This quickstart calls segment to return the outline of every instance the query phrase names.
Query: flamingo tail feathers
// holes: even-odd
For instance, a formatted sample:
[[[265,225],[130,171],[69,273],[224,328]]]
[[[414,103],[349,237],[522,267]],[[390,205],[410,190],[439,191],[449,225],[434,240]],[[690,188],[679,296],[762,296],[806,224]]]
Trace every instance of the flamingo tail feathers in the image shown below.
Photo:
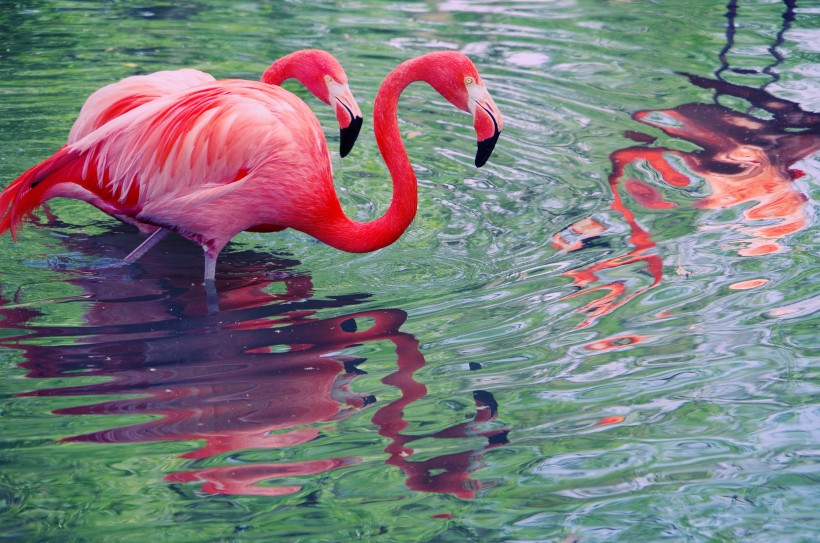
[[[0,194],[0,236],[8,230],[16,242],[16,231],[21,225],[25,217],[36,209],[48,199],[47,195],[49,188],[62,181],[72,181],[78,172],[72,172],[70,167],[76,157],[72,155],[67,147],[63,147],[51,157],[32,167],[11,183]]]

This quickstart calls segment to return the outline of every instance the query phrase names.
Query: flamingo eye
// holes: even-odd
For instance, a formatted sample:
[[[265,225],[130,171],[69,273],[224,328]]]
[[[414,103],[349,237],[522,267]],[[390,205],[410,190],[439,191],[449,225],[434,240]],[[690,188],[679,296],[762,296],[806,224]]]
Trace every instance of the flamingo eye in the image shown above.
[[[328,84],[333,82],[333,78],[329,75],[325,75],[324,78],[325,82],[328,83]]]
[[[472,77],[469,76],[464,79],[464,84],[467,85],[471,85],[475,83],[475,81],[473,77]]]

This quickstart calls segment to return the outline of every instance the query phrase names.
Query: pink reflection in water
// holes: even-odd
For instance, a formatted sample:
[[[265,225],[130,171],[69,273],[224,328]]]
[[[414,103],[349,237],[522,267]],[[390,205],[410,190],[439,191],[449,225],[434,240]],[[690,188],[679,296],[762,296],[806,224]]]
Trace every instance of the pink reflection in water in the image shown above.
[[[462,498],[472,498],[481,486],[480,482],[469,478],[469,474],[482,467],[481,458],[485,451],[507,443],[508,430],[488,427],[487,423],[497,418],[498,406],[494,396],[486,391],[479,390],[472,392],[477,412],[472,421],[458,424],[437,432],[416,435],[402,433],[409,426],[404,417],[404,408],[427,395],[426,387],[414,379],[413,374],[425,364],[419,351],[417,339],[407,333],[394,338],[398,356],[398,370],[381,381],[396,387],[402,392],[401,397],[379,410],[372,419],[379,428],[379,434],[390,438],[391,442],[384,451],[391,455],[386,463],[399,467],[407,476],[407,486],[412,490],[431,492],[446,492]],[[412,461],[414,450],[409,444],[422,438],[453,439],[483,436],[488,442],[480,449],[438,456],[424,461]]]
[[[714,89],[719,93],[742,98],[771,116],[766,120],[714,104],[692,103],[665,110],[639,111],[632,116],[635,120],[660,129],[668,135],[698,146],[700,150],[685,152],[665,147],[651,147],[654,137],[628,130],[626,136],[642,144],[613,152],[610,157],[612,167],[609,182],[613,197],[611,207],[629,226],[631,249],[627,253],[604,259],[586,267],[565,272],[578,289],[564,298],[603,293],[578,310],[588,317],[577,326],[583,328],[643,293],[659,285],[663,277],[662,262],[651,233],[624,202],[620,186],[641,209],[662,210],[676,207],[681,204],[667,200],[663,191],[684,188],[702,180],[710,187],[711,195],[690,203],[694,208],[717,209],[745,206],[738,221],[720,225],[704,225],[702,229],[729,229],[740,233],[738,255],[759,256],[782,250],[781,239],[806,227],[808,223],[807,197],[793,181],[803,174],[790,166],[820,149],[820,114],[803,112],[797,104],[775,97],[763,90],[739,86],[727,82],[689,75],[690,82],[700,87]],[[553,236],[552,246],[567,252],[582,249],[608,229],[601,221],[589,216]],[[645,171],[648,164],[657,174],[652,184],[629,174],[630,169]],[[617,279],[608,280],[605,273],[622,269]]]
[[[694,207],[705,209],[723,209],[752,204],[741,211],[741,219],[727,224],[703,226],[703,229],[732,229],[740,234],[737,252],[743,256],[759,256],[782,250],[781,239],[806,227],[808,223],[807,198],[795,183],[790,166],[820,149],[820,136],[817,132],[820,116],[806,113],[799,117],[794,126],[782,124],[781,119],[764,120],[717,105],[703,104],[687,104],[668,110],[642,111],[633,115],[636,120],[660,129],[669,135],[697,144],[702,150],[687,153],[658,147],[651,155],[640,157],[662,174],[662,179],[671,185],[684,186],[699,177],[707,182],[712,194],[695,202]],[[766,104],[775,111],[789,103],[772,98]],[[796,132],[786,130],[800,128],[813,116],[815,120],[813,129]],[[691,80],[705,84],[711,81],[692,76]]]
[[[82,288],[87,307],[84,326],[47,327],[30,324],[40,313],[26,308],[0,308],[5,328],[24,331],[20,336],[3,339],[0,345],[23,351],[30,378],[107,377],[107,382],[32,391],[22,396],[134,396],[55,410],[59,415],[159,415],[150,421],[63,438],[67,442],[128,443],[171,441],[202,441],[204,445],[179,456],[192,461],[189,469],[166,476],[167,482],[201,482],[204,492],[219,494],[287,495],[302,489],[289,481],[362,462],[356,455],[291,462],[236,463],[236,455],[249,449],[286,449],[322,439],[322,428],[376,403],[374,396],[351,393],[350,384],[365,372],[358,367],[367,360],[341,354],[347,348],[384,340],[395,344],[398,370],[384,381],[396,378],[403,406],[423,399],[427,389],[408,390],[402,387],[425,362],[414,337],[399,330],[407,317],[403,310],[391,309],[351,312],[332,318],[318,319],[315,312],[360,304],[367,295],[351,295],[322,300],[313,300],[311,278],[286,271],[295,262],[260,263],[255,255],[233,255],[238,267],[222,266],[217,280],[221,312],[209,315],[202,286],[189,281],[198,274],[198,258],[147,257],[144,275],[135,280],[123,270],[103,270],[69,280]],[[443,456],[415,464],[410,457],[395,463],[388,445],[389,463],[407,472],[409,489],[466,496],[463,485],[480,486],[467,477],[479,464],[455,460],[451,457],[480,458],[480,450]],[[379,409],[372,418],[391,443],[405,439],[397,430],[407,425],[394,402]],[[197,469],[198,460],[230,455],[232,464]],[[424,470],[445,470],[449,475],[419,484],[415,481]],[[461,424],[455,425],[449,437],[474,435]],[[289,485],[258,484],[287,478]],[[485,410],[477,407],[477,421],[486,419]]]

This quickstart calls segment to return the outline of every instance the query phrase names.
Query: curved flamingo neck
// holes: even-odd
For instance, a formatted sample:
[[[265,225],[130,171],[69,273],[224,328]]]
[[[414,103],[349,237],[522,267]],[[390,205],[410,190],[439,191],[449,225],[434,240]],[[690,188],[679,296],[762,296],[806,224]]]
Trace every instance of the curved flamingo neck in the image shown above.
[[[307,232],[321,241],[338,249],[350,252],[368,252],[382,248],[396,241],[410,225],[417,211],[417,179],[404,147],[398,124],[397,112],[400,93],[413,81],[427,81],[422,64],[415,59],[401,64],[386,77],[377,94],[374,105],[374,128],[377,144],[392,178],[393,196],[387,212],[378,219],[368,222],[355,221],[346,216],[340,207],[317,226],[317,231]]]
[[[262,83],[279,86],[287,79],[292,75],[284,73],[287,71],[283,68],[283,64],[280,60],[270,65],[263,74],[260,79]]]
[[[332,56],[322,50],[301,50],[285,56],[277,60],[266,69],[261,78],[262,83],[279,86],[285,81],[292,78],[300,82],[310,92],[324,103],[330,105],[329,95],[322,74],[344,74],[341,68]]]

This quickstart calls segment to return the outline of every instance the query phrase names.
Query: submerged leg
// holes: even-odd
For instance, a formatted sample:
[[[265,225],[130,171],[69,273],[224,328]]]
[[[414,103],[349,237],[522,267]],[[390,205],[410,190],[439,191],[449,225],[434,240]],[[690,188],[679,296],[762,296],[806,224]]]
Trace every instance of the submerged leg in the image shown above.
[[[127,263],[134,263],[166,236],[169,231],[163,228],[158,228],[135,249],[122,260]]]
[[[219,313],[219,296],[214,281],[205,279],[204,285],[206,296],[206,306],[209,314],[212,315]]]
[[[206,293],[206,301],[209,314],[215,314],[219,312],[219,299],[215,284],[215,269],[218,253],[212,254],[206,247],[205,252],[205,258],[204,285]]]

